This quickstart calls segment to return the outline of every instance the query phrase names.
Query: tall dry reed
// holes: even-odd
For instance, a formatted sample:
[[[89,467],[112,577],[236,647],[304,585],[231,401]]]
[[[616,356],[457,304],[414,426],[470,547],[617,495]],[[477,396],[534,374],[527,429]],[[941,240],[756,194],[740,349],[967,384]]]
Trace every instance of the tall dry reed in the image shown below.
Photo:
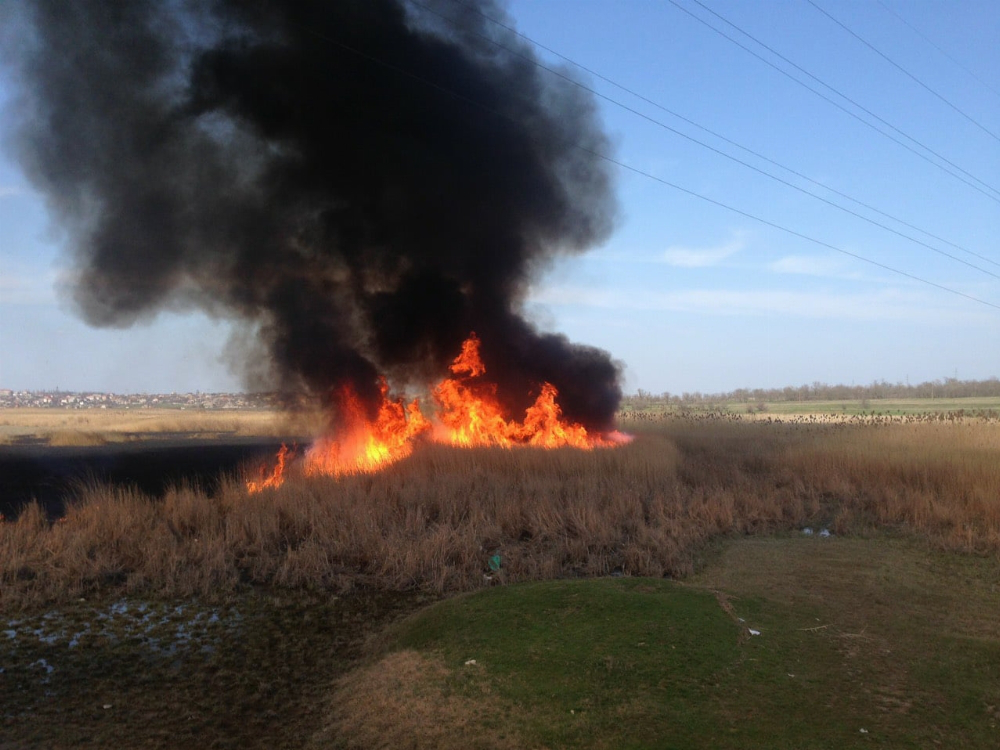
[[[195,487],[179,486],[154,500],[126,487],[86,487],[61,521],[50,523],[36,505],[0,527],[0,604],[7,606],[47,601],[103,589],[178,595],[225,593],[244,583],[343,590],[358,585],[403,589],[464,590],[496,582],[621,572],[632,575],[684,575],[692,571],[699,551],[711,538],[827,524],[837,533],[860,533],[889,525],[921,534],[943,547],[1000,555],[1000,425],[805,426],[752,423],[689,423],[681,421],[635,426],[639,436],[630,446],[590,452],[484,449],[464,450],[426,444],[407,460],[378,473],[333,479],[293,478],[280,488],[248,496],[242,477],[229,479],[212,496]],[[490,571],[489,558],[501,554],[500,571]]]

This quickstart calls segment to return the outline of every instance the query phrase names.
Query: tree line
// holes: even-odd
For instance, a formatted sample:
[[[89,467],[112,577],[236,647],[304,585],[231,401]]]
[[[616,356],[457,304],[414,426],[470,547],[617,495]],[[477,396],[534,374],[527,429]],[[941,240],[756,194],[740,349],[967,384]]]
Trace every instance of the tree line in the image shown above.
[[[716,404],[726,402],[750,403],[763,402],[862,401],[880,399],[936,399],[1000,397],[1000,379],[995,377],[985,380],[960,380],[956,378],[947,378],[915,384],[903,383],[892,383],[882,380],[866,385],[834,385],[818,382],[807,385],[768,389],[758,388],[752,389],[742,388],[722,393],[685,392],[678,394],[667,392],[655,394],[639,389],[636,394],[628,395],[623,399],[623,406],[628,409],[641,409],[657,404],[692,405]]]

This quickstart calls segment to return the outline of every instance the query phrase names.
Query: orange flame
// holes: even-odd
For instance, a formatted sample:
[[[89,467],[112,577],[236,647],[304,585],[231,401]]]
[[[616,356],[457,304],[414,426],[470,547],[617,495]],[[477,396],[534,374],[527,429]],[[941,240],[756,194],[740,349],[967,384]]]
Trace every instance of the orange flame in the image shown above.
[[[480,340],[473,332],[463,344],[461,354],[455,359],[450,368],[457,377],[443,380],[433,391],[433,397],[440,410],[438,417],[439,425],[434,435],[437,441],[465,447],[477,445],[495,445],[510,447],[516,444],[525,444],[546,448],[566,446],[588,449],[603,443],[599,438],[591,437],[582,425],[567,423],[562,417],[561,410],[556,401],[558,391],[551,383],[543,383],[539,395],[533,405],[528,408],[523,422],[508,421],[496,397],[496,385],[476,381],[487,372],[479,355]]]
[[[382,400],[374,422],[367,418],[363,404],[350,386],[345,386],[340,393],[341,417],[345,422],[336,437],[326,436],[314,443],[306,453],[304,470],[307,476],[325,475],[338,476],[349,473],[372,472],[407,456],[412,452],[414,438],[432,426],[420,411],[416,398],[405,408],[402,399],[390,399],[387,385],[383,379],[381,386]]]
[[[247,488],[250,494],[255,494],[267,488],[273,488],[280,487],[284,480],[284,472],[291,452],[285,444],[282,445],[277,455],[277,462],[269,477],[262,477],[260,481],[251,480],[247,482]]]
[[[609,447],[631,441],[631,437],[617,431],[590,435],[584,426],[566,421],[557,402],[558,391],[551,383],[543,383],[539,394],[521,422],[508,419],[496,395],[497,386],[482,379],[486,371],[479,354],[480,340],[473,332],[463,343],[461,352],[449,367],[454,377],[443,379],[431,392],[437,409],[433,422],[422,414],[417,398],[404,406],[403,398],[390,398],[387,382],[381,382],[381,401],[376,419],[368,419],[363,404],[350,386],[345,386],[339,395],[339,415],[342,422],[335,435],[320,438],[305,453],[302,470],[308,476],[374,472],[411,454],[416,437],[428,431],[433,441],[463,447],[528,445],[548,449],[566,446],[589,450],[595,447]],[[289,455],[284,445],[278,456],[278,464],[268,479],[246,485],[251,493],[282,485]]]

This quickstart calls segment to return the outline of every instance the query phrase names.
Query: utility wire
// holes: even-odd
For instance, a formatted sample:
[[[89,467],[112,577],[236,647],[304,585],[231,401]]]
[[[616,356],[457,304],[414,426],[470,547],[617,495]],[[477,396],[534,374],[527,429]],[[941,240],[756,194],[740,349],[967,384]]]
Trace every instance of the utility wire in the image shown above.
[[[907,150],[993,200],[1000,203],[998,197],[986,191],[910,146],[804,82],[698,16],[674,0],[667,0],[675,7],[798,84],[865,125],[893,141]],[[692,0],[698,5],[793,67],[852,104],[859,109],[922,148],[926,151],[996,194],[1000,194],[1000,190],[982,180],[935,151],[926,146],[812,74],[748,33],[698,0]]]
[[[908,27],[941,54],[963,70],[987,89],[1000,98],[1000,92],[981,78],[974,72],[935,43],[915,26],[906,20],[906,19],[884,3],[883,0],[875,0],[879,5],[889,13],[894,16],[902,23]]]
[[[560,72],[543,64],[532,56],[522,54],[484,35],[474,32],[468,32],[525,61],[645,120],[736,163],[814,199],[957,262],[998,279],[1000,275],[938,248],[828,199],[699,140],[615,99],[611,98]],[[820,183],[741,146],[685,118],[679,118],[759,157],[823,187]],[[838,191],[832,191],[889,218],[933,237],[933,235],[852,198]],[[415,5],[453,25],[455,21],[416,0],[409,0]],[[956,245],[961,250],[999,267],[1000,263]],[[642,99],[670,113],[674,113],[637,94]],[[953,245],[945,240],[940,240]]]
[[[925,230],[827,185],[718,133],[611,79],[592,69],[525,35],[509,25],[484,13],[464,0],[451,0],[496,25],[595,77],[720,140],[813,184],[878,214],[954,248],[999,267],[1000,263],[994,260]],[[508,48],[491,39],[486,40],[536,65],[629,111],[634,111],[619,102],[611,99],[556,71],[552,70],[535,60]],[[452,23],[449,19],[416,0],[409,0],[414,4]],[[706,145],[696,141],[700,145]]]
[[[996,304],[887,265],[817,239],[771,221],[708,197],[678,185],[580,145],[576,147],[595,156],[632,172],[643,176],[687,194],[791,235],[828,249],[835,251],[880,268],[985,305],[1000,311],[1000,304]]]
[[[869,42],[812,0],[806,0],[807,3],[877,54],[956,112],[995,140],[1000,141],[1000,136],[998,136],[935,90],[893,60]]]
[[[844,249],[729,205],[688,189],[601,153],[579,143],[570,143],[576,148],[597,158],[691,196],[817,245],[843,254],[877,267],[1000,311],[1000,305],[988,301],[901,270]],[[491,107],[389,62],[369,54],[303,24],[292,22],[303,31],[353,54],[495,116],[513,122],[511,117]]]

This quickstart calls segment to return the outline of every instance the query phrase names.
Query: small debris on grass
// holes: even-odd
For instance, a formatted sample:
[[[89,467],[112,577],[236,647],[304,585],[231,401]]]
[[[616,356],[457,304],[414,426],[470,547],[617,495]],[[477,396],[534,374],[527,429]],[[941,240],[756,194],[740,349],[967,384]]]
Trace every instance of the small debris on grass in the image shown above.
[[[112,704],[103,704],[103,709],[106,710],[110,709],[113,707]]]
[[[465,661],[465,666],[476,665],[477,663],[476,659],[470,659]]]
[[[867,734],[868,732],[868,730],[864,728],[862,728],[858,731],[863,734]]]
[[[831,536],[832,535],[829,529],[825,528],[820,531],[819,536],[822,537],[826,538]]]
[[[750,628],[749,631],[750,635],[757,636],[758,636],[762,633],[758,630],[757,630]]]
[[[810,527],[806,527],[802,529],[802,534],[805,535],[811,535],[814,533],[812,528]]]

